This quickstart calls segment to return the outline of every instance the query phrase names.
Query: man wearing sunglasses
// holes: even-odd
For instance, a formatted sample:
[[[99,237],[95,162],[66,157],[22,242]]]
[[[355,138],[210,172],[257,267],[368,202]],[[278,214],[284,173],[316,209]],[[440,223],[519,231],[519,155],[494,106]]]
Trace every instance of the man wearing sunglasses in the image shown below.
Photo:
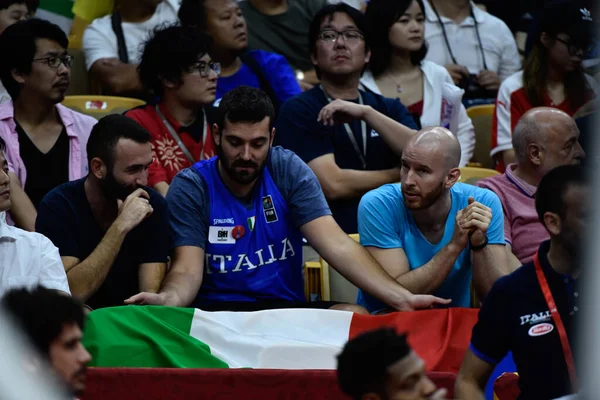
[[[211,41],[208,36],[193,28],[174,25],[157,31],[146,43],[138,70],[140,78],[147,90],[159,98],[158,103],[145,105],[129,111],[125,115],[135,120],[151,133],[154,160],[149,169],[148,186],[152,187],[165,196],[172,180],[179,171],[190,166],[202,159],[208,159],[215,155],[211,132],[204,107],[209,106],[214,102],[220,65],[212,61],[208,53]]]
[[[304,160],[317,176],[336,221],[346,233],[356,233],[358,204],[363,194],[382,185],[400,180],[399,158],[405,143],[415,132],[416,125],[410,113],[397,99],[387,99],[379,95],[359,90],[359,81],[371,54],[364,36],[364,16],[357,10],[342,3],[326,6],[317,13],[312,22],[309,33],[311,58],[322,84],[286,102],[282,107],[276,126],[278,144],[293,151]]]
[[[0,64],[0,78],[13,101],[0,105],[0,135],[6,143],[6,157],[8,161],[13,207],[10,212],[10,216],[18,227],[33,231],[37,214],[36,209],[46,193],[60,184],[83,177],[88,172],[86,145],[91,130],[96,120],[60,105],[69,86],[72,57],[67,54],[68,40],[65,34],[59,27],[45,20],[31,19],[10,25],[0,36],[0,53],[7,55]]]

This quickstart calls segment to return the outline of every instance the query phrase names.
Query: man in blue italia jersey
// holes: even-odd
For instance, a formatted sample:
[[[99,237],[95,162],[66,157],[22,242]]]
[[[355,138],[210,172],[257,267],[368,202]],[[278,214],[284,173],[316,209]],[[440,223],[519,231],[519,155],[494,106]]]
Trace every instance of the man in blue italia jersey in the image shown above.
[[[176,175],[167,196],[173,252],[173,263],[159,294],[141,293],[125,301],[129,304],[159,304],[177,306],[192,306],[207,310],[251,311],[264,309],[304,307],[337,309],[366,312],[362,307],[331,302],[305,302],[302,269],[302,237],[306,238],[325,260],[355,285],[397,310],[414,310],[448,302],[430,295],[413,295],[392,279],[364,249],[345,234],[334,221],[315,175],[294,153],[272,145],[275,132],[273,128],[274,108],[267,95],[259,89],[242,86],[226,94],[219,105],[217,123],[212,130],[218,156],[198,163]]]

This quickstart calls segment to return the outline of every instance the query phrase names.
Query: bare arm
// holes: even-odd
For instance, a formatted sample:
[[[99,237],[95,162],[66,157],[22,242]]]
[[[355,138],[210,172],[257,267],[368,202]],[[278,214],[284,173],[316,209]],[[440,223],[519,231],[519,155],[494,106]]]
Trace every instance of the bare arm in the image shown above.
[[[430,296],[416,296],[400,285],[389,275],[365,249],[344,233],[331,216],[323,216],[305,224],[300,229],[302,233],[322,257],[347,279],[358,287],[396,309],[406,311],[418,308],[425,308],[437,303],[447,304],[449,302]]]
[[[487,363],[479,358],[468,348],[455,384],[455,399],[476,400],[481,400],[485,399],[484,393],[486,384],[494,369],[494,365]]]
[[[114,94],[119,94],[143,91],[143,87],[139,79],[137,68],[138,64],[126,64],[116,59],[108,58],[104,58],[96,61],[91,67],[90,72],[100,81],[102,85],[108,87]]]
[[[155,184],[153,188],[157,191],[165,198],[169,188],[169,184],[163,181],[164,182],[159,182],[156,184]]]
[[[514,269],[508,262],[505,246],[501,245],[489,245],[480,250],[472,251],[473,265],[473,284],[479,299],[484,299],[493,285],[499,278],[512,272]],[[472,244],[477,245],[477,243]]]
[[[326,154],[310,161],[308,165],[313,171],[317,177],[321,185],[326,198],[329,200],[356,197],[361,195],[384,184],[396,182],[400,181],[400,170],[396,168],[387,170],[371,171],[341,169],[335,162],[334,154]]]
[[[15,223],[16,226],[20,228],[31,232],[35,232],[35,221],[37,217],[37,212],[33,204],[23,189],[19,179],[14,173],[9,172],[10,182],[10,194],[12,206],[10,210],[10,214]]]
[[[162,284],[161,290],[158,294],[143,292],[131,297],[124,302],[127,304],[151,304],[186,307],[190,305],[197,295],[202,283],[204,264],[204,249],[193,246],[182,246],[174,248],[172,265]]]
[[[140,265],[138,270],[139,286],[139,290],[153,293],[157,293],[165,276],[167,268],[167,263],[146,263]]]
[[[522,266],[521,262],[512,251],[512,247],[510,243],[506,243],[505,250],[506,248],[506,253],[508,266],[511,271],[513,271],[517,269]]]

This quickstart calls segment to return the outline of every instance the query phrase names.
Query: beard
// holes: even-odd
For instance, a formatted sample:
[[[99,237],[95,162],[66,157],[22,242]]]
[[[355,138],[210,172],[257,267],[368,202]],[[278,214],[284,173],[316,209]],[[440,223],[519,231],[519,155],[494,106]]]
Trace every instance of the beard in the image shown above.
[[[118,182],[114,176],[112,168],[108,168],[106,176],[100,182],[101,187],[102,191],[107,198],[112,198],[119,199],[124,201],[127,197],[137,189],[143,186],[133,185],[129,186]]]
[[[442,181],[437,188],[426,194],[425,195],[421,194],[420,196],[420,200],[417,204],[407,201],[406,197],[403,195],[404,200],[404,204],[407,209],[416,210],[421,210],[426,209],[430,207],[443,195],[444,191],[444,182]],[[404,187],[402,191],[404,192]]]
[[[252,161],[246,161],[239,159],[232,162],[225,157],[221,145],[216,145],[216,152],[221,164],[223,171],[227,174],[230,179],[239,184],[245,185],[254,182],[261,174],[266,165],[268,158],[267,156],[260,164],[258,164]],[[250,168],[246,170],[237,170],[237,168]]]

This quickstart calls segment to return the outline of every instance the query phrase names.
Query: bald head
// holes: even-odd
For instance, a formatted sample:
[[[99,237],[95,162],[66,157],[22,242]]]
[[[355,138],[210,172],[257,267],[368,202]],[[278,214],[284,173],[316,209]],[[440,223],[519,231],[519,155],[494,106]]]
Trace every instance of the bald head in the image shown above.
[[[512,138],[513,149],[518,163],[526,162],[529,158],[528,147],[531,144],[537,144],[544,147],[550,141],[569,136],[578,131],[575,121],[569,115],[562,111],[555,108],[545,107],[537,107],[528,111],[522,116],[514,130]]]
[[[409,141],[405,147],[405,151],[409,151],[424,156],[428,156],[434,159],[443,159],[445,169],[459,168],[461,156],[461,151],[459,142],[455,135],[450,131],[441,127],[426,127],[415,134]]]

